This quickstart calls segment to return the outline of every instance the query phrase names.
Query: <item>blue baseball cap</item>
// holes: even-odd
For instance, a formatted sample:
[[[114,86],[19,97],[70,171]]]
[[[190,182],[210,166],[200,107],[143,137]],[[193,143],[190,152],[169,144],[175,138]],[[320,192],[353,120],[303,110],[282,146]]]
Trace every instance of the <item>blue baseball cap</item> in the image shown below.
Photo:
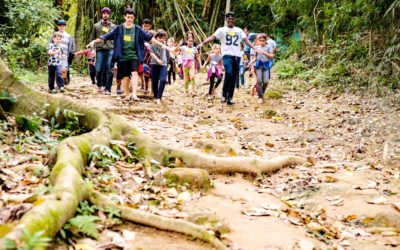
[[[61,19],[63,20],[58,20],[57,25],[66,25],[67,24],[65,20]]]

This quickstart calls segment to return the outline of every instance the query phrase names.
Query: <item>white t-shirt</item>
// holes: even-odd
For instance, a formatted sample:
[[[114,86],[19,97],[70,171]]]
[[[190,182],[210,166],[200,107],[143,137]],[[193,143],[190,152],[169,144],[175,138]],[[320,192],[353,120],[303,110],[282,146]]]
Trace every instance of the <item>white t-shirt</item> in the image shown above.
[[[195,47],[190,48],[186,46],[181,46],[180,49],[183,53],[183,59],[195,59],[195,54],[199,53],[198,52],[197,48]]]
[[[274,50],[277,45],[275,41],[271,39],[268,39],[267,42],[268,46],[269,44]]]
[[[241,53],[240,44],[245,37],[246,39],[246,35],[242,29],[237,27],[230,28],[228,27],[219,27],[214,34],[215,37],[221,41],[221,51],[222,55],[229,55],[239,57],[241,57]]]

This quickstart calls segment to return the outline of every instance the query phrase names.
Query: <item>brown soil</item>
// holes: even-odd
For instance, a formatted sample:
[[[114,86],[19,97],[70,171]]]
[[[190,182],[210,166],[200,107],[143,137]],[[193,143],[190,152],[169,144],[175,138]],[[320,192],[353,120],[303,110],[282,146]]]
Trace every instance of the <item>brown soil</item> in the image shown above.
[[[280,90],[284,95],[282,99],[273,100],[269,99],[259,105],[256,98],[250,95],[250,86],[254,79],[247,78],[246,86],[236,90],[235,97],[237,104],[231,107],[220,103],[219,93],[211,102],[205,98],[208,88],[204,73],[197,76],[199,97],[185,97],[182,80],[173,85],[167,85],[161,106],[156,105],[151,98],[139,93],[139,101],[124,104],[116,95],[108,96],[97,93],[97,88],[91,85],[87,78],[75,77],[65,94],[79,101],[120,114],[135,127],[162,143],[193,149],[199,139],[214,139],[226,144],[238,144],[240,148],[235,154],[267,158],[282,154],[294,154],[308,157],[314,164],[283,169],[274,174],[258,177],[237,175],[231,176],[213,175],[215,187],[212,191],[183,204],[183,210],[189,214],[203,214],[212,216],[232,230],[224,238],[233,248],[248,249],[279,249],[306,248],[304,244],[312,244],[317,248],[338,247],[360,249],[382,249],[400,245],[398,233],[388,236],[364,234],[368,227],[369,218],[381,211],[396,211],[390,204],[399,200],[399,172],[396,161],[399,154],[399,117],[397,95],[380,98],[374,96],[345,93],[338,95],[327,94],[315,88],[310,88],[306,91],[293,91],[288,85],[275,80],[269,88]],[[153,248],[181,249],[200,248],[204,246],[192,246],[190,241],[175,241],[177,236],[170,234],[166,237],[153,237],[155,233],[144,230],[139,234]],[[243,213],[252,207],[260,208],[260,203],[270,203],[279,206],[277,213],[270,216],[248,216]],[[324,226],[330,232],[320,237],[309,233],[310,221]],[[382,156],[385,142],[392,143],[387,158],[392,162],[391,166],[384,165]],[[274,110],[278,114],[271,118],[263,114],[267,110]],[[367,203],[372,202],[382,196],[385,200],[383,205]],[[38,86],[44,90],[46,85]]]

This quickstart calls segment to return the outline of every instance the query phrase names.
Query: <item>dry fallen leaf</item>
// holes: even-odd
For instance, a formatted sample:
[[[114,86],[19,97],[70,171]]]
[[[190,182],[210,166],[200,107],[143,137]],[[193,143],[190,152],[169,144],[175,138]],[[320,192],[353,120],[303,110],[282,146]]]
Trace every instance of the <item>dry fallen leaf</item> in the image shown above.
[[[250,206],[249,206],[242,210],[242,213],[248,216],[268,216],[272,215],[272,211],[261,208],[254,207]]]
[[[330,203],[331,206],[342,206],[344,203],[344,199],[337,199],[339,200],[335,200]]]
[[[380,197],[373,200],[369,201],[367,201],[367,203],[372,204],[378,205],[382,205],[386,204],[387,201],[385,197]]]
[[[396,210],[400,212],[400,202],[393,202],[392,205]]]

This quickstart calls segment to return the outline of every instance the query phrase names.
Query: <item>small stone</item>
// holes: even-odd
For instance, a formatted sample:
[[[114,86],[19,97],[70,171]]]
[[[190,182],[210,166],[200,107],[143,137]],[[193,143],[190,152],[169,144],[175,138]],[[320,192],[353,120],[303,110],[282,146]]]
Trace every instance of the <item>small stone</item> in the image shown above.
[[[281,92],[273,90],[270,90],[265,92],[265,97],[271,99],[280,99],[284,96],[283,95]]]
[[[143,167],[144,166],[140,163],[137,163],[135,166],[135,170],[141,170]]]
[[[189,168],[176,168],[166,171],[164,175],[167,180],[168,185],[169,184],[173,183],[182,185],[183,186],[187,185],[191,188],[205,189],[206,190],[210,189],[211,185],[210,181],[210,177],[207,171],[203,169]]]
[[[400,217],[399,213],[390,211],[385,211],[377,214],[374,218],[373,223],[372,221],[372,226],[377,227],[386,227],[395,228],[399,230],[400,230]]]

